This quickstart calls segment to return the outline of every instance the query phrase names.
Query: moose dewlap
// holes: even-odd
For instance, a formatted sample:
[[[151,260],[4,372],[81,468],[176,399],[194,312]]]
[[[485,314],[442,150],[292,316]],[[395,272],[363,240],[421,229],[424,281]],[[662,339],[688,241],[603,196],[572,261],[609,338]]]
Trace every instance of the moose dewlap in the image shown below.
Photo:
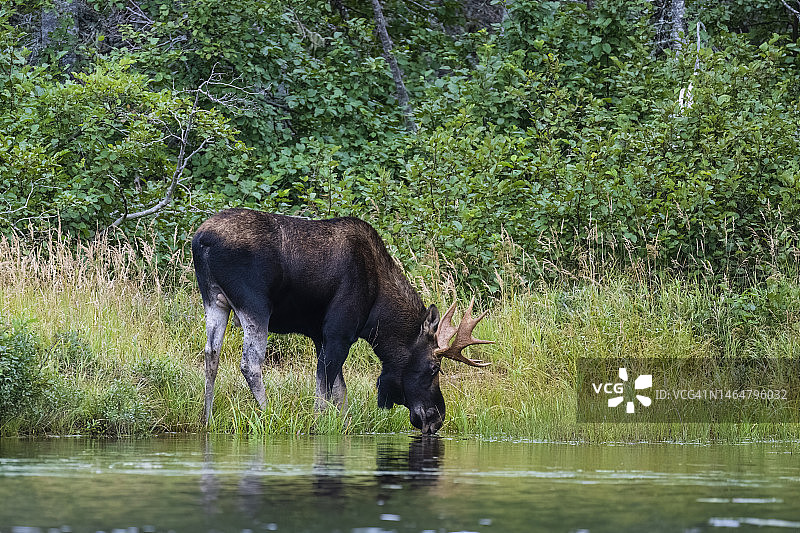
[[[391,408],[396,404],[408,407],[412,424],[424,433],[434,433],[444,424],[445,405],[439,385],[439,370],[443,356],[477,367],[489,364],[463,356],[461,351],[469,345],[492,342],[473,338],[472,331],[485,312],[476,318],[471,317],[472,301],[458,327],[451,325],[455,302],[441,318],[435,305],[427,307],[389,254],[375,229],[364,221],[352,217],[316,221],[243,209],[229,209],[212,216],[199,227],[191,242],[194,265],[205,311],[207,342],[205,348],[205,404],[203,419],[207,423],[211,416],[214,383],[218,368],[220,351],[231,311],[242,324],[244,337],[241,370],[261,409],[267,405],[261,370],[265,356],[268,333],[300,333],[313,339],[317,355],[316,383],[317,409],[331,402],[344,409],[347,391],[341,369],[353,343],[360,337],[368,341],[383,365],[377,384],[379,408]]]

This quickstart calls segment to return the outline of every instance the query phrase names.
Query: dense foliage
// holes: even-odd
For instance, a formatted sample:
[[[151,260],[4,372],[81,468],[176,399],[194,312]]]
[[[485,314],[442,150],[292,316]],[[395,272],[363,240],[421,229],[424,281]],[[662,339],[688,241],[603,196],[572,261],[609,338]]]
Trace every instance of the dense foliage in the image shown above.
[[[546,275],[626,268],[649,274],[666,269],[735,283],[763,279],[797,259],[800,200],[800,65],[796,16],[777,1],[688,2],[679,41],[670,40],[669,1],[596,0],[591,2],[520,0],[504,4],[470,0],[447,2],[385,0],[383,7],[415,115],[416,133],[406,123],[369,5],[345,0],[291,2],[249,0],[174,2],[168,0],[21,2],[10,0],[0,10],[0,232],[38,233],[58,225],[73,236],[86,237],[117,223],[127,236],[137,233],[141,220],[157,226],[164,254],[186,240],[199,220],[224,205],[242,205],[308,216],[357,215],[373,222],[397,256],[411,266],[420,255],[434,251],[477,287],[495,291],[509,270],[528,281]],[[60,10],[58,27],[44,43],[41,27],[52,9]],[[126,220],[124,215],[152,207],[167,196],[172,200],[150,217]]]
[[[40,349],[38,340],[33,332],[22,321],[17,321],[12,325],[0,324],[0,426],[9,419],[31,409],[40,394],[43,381],[40,368]]]

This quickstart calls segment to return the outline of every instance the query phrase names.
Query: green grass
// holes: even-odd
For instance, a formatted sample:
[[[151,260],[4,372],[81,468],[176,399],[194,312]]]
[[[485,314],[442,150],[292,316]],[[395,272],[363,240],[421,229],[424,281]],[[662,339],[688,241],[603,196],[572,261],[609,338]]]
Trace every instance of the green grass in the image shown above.
[[[739,293],[723,287],[666,278],[642,282],[629,275],[609,280],[508,287],[498,298],[484,300],[482,307],[492,309],[476,330],[476,336],[497,341],[494,345],[470,348],[472,356],[494,363],[481,370],[445,360],[441,385],[448,409],[443,434],[578,441],[731,441],[800,438],[798,424],[576,424],[575,364],[579,357],[667,357],[714,356],[724,368],[724,358],[762,356],[800,359],[800,282],[796,276],[784,276]],[[0,434],[74,433],[108,435],[204,431],[199,422],[202,408],[204,325],[199,295],[194,287],[189,262],[177,257],[156,272],[152,249],[140,243],[134,248],[99,240],[73,251],[55,239],[43,249],[28,248],[20,241],[0,241],[0,323],[17,323],[38,340],[37,381],[11,411],[0,412]],[[407,409],[378,410],[375,383],[381,367],[365,342],[355,344],[345,366],[349,406],[343,415],[332,407],[321,413],[314,412],[314,356],[312,342],[300,336],[272,337],[264,377],[269,406],[260,412],[239,372],[241,330],[230,329],[224,345],[210,432],[252,435],[330,433],[412,432]],[[452,292],[446,283],[417,281],[425,300],[446,307]]]

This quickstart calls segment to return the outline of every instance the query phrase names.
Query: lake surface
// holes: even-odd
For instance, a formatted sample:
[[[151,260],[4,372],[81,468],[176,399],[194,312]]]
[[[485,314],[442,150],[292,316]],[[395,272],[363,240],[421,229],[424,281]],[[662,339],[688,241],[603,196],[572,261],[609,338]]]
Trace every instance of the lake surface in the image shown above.
[[[800,447],[796,442],[706,446],[667,444],[598,445],[426,438],[401,435],[281,438],[264,441],[200,436],[123,441],[64,438],[41,440],[0,439],[0,533],[105,532],[109,533],[310,531],[372,533],[388,531],[477,532],[563,531],[568,532],[673,531],[800,531]]]

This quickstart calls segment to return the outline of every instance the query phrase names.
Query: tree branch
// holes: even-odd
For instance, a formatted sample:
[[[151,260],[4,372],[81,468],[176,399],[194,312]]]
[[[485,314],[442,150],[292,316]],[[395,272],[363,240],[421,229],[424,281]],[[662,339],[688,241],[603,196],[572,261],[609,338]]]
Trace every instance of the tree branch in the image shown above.
[[[785,0],[780,0],[784,7],[793,14],[800,19],[800,10],[792,8]]]
[[[392,51],[393,44],[387,30],[386,24],[380,0],[371,0],[374,13],[376,27],[383,49],[383,55],[390,67],[394,81],[398,100],[403,110],[405,116],[406,124],[409,130],[416,134],[417,128],[413,116],[413,110],[409,102],[409,96],[403,80],[403,74]]]
[[[685,38],[681,39],[681,33],[685,31],[685,23],[684,23],[686,7],[685,6],[685,0],[672,0],[670,17],[671,19],[671,39],[674,50],[677,56],[680,52],[683,46]]]
[[[195,90],[194,101],[185,126],[181,122],[180,117],[173,112],[173,116],[177,123],[180,130],[180,136],[169,131],[169,135],[177,139],[179,143],[179,151],[176,163],[176,167],[164,197],[154,205],[149,208],[132,213],[127,213],[127,202],[124,198],[125,212],[111,224],[110,228],[118,227],[126,221],[152,215],[171,203],[177,186],[181,181],[185,169],[191,159],[205,147],[208,143],[214,141],[213,137],[206,137],[187,157],[186,152],[189,141],[189,137],[194,125],[194,118],[198,110],[199,95],[206,94],[203,89],[214,79],[215,73],[212,68],[212,74]]]
[[[133,213],[127,213],[127,201],[125,201],[125,212],[111,224],[111,227],[117,227],[126,221],[147,216],[156,213],[172,201],[175,189],[179,181],[188,162],[188,158],[184,157],[186,146],[186,142],[182,140],[181,144],[176,168],[174,172],[169,186],[163,199],[150,208]],[[189,130],[187,128],[187,135]],[[206,140],[202,142],[205,144]]]

